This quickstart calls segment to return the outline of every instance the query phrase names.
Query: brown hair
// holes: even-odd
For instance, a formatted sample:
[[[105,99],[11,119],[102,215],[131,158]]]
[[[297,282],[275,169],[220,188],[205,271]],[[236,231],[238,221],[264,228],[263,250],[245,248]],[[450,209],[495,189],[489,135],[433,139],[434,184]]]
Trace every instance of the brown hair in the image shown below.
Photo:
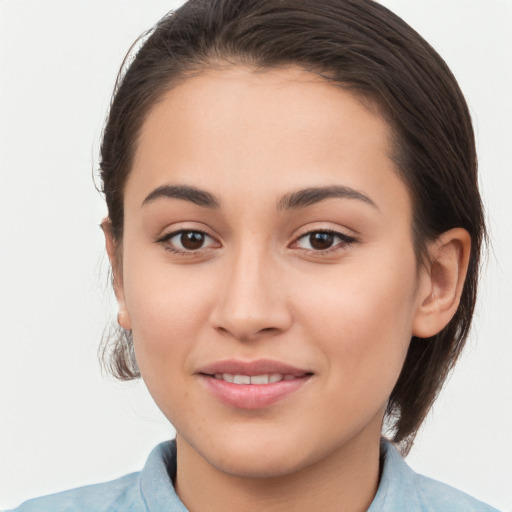
[[[114,238],[120,244],[123,232],[123,191],[132,163],[140,130],[148,113],[164,93],[193,74],[220,64],[241,63],[264,69],[294,64],[320,75],[333,84],[376,102],[394,131],[394,158],[398,171],[412,195],[414,240],[418,262],[423,261],[427,241],[454,227],[462,227],[470,233],[472,245],[468,272],[457,312],[448,325],[437,335],[427,339],[413,337],[402,371],[389,399],[386,418],[394,442],[400,443],[403,453],[408,451],[420,426],[459,355],[467,338],[475,305],[481,245],[486,233],[477,180],[477,166],[473,130],[467,105],[454,77],[443,60],[428,43],[399,17],[371,0],[191,0],[166,16],[148,34],[132,61],[124,66],[118,78],[101,146],[101,176]],[[125,332],[103,347],[102,354],[113,374],[122,379],[139,377],[130,332]]]

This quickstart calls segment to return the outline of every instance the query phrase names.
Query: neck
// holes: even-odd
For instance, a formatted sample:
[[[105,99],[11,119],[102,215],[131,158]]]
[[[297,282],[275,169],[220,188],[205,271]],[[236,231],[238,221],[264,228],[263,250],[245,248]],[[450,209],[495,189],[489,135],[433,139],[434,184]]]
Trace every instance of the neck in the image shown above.
[[[181,437],[177,436],[178,456],[176,490],[181,500],[191,512],[209,511],[236,512],[234,511],[254,512],[264,510],[269,512],[322,510],[324,512],[366,512],[377,491],[379,479],[379,463],[380,433],[371,443],[366,435],[354,440],[316,462],[291,473],[277,476],[256,478],[229,474],[217,468],[204,459],[196,450]]]

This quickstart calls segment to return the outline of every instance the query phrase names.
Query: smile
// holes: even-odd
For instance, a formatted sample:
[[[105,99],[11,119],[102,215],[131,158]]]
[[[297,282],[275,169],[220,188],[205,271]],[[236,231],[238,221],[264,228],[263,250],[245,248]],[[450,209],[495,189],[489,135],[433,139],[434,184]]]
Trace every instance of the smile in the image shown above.
[[[209,394],[226,406],[231,408],[249,410],[263,409],[294,395],[307,385],[313,376],[313,372],[295,367],[282,362],[270,360],[242,361],[238,360],[224,360],[203,367],[197,374],[200,380],[207,390]]]
[[[297,378],[293,375],[285,375],[278,373],[255,375],[231,374],[226,373],[222,374],[214,374],[215,379],[222,380],[226,382],[244,385],[263,385],[276,383],[285,380],[293,380]]]

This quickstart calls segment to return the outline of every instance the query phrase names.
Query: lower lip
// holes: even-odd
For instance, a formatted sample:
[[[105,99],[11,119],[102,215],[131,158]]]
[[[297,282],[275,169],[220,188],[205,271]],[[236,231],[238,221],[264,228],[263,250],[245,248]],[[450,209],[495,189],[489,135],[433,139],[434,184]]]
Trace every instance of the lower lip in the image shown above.
[[[260,409],[271,405],[281,400],[300,389],[309,379],[310,375],[289,380],[285,380],[274,383],[264,384],[259,385],[255,384],[236,384],[217,379],[212,376],[201,375],[201,379],[207,386],[214,396],[221,400],[225,404],[237,408],[249,410]]]

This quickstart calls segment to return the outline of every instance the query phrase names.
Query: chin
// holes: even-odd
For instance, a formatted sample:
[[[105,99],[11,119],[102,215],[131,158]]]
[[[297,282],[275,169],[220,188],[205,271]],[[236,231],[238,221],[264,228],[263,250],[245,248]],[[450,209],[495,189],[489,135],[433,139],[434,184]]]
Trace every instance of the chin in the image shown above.
[[[224,454],[222,458],[215,460],[210,460],[210,464],[223,473],[239,478],[256,479],[277,478],[287,476],[303,469],[308,465],[307,461],[301,460],[295,457],[293,459],[290,454],[276,453],[269,453],[260,449],[258,454],[249,458],[243,454],[235,453]]]
[[[206,442],[200,442],[193,448],[199,456],[212,467],[225,474],[240,478],[259,479],[284,477],[301,471],[328,455],[331,451],[327,448],[324,454],[321,449],[311,450],[305,441],[280,432],[273,435],[258,434],[247,436],[225,434],[222,438],[218,436]]]

